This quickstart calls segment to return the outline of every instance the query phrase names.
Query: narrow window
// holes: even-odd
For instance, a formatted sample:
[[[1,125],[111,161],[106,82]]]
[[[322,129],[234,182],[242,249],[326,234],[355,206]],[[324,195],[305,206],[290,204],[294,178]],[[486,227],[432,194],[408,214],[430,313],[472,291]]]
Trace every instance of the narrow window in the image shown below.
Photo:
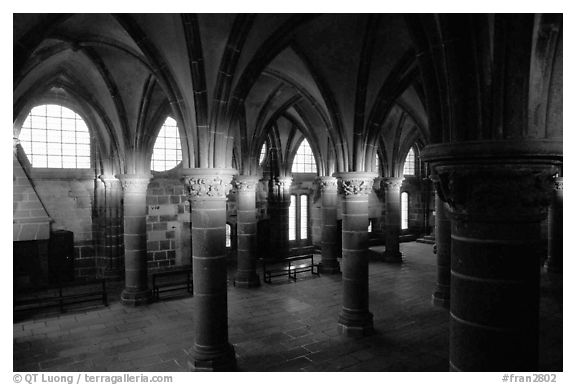
[[[230,224],[226,223],[226,231],[225,229],[226,235],[226,248],[231,248],[231,228]]]
[[[289,214],[289,240],[295,240],[296,238],[296,220],[297,222],[296,213],[296,195],[291,195],[290,201]]]
[[[303,139],[294,158],[292,169],[292,173],[316,173],[317,171],[315,159],[311,148],[307,140]]]
[[[408,229],[408,208],[409,200],[408,193],[402,191],[401,196],[401,229],[404,230]]]
[[[372,221],[370,218],[368,226],[368,232],[371,233],[372,231]]]
[[[406,175],[414,175],[415,173],[415,157],[413,149],[411,147],[407,155],[404,163],[404,167],[403,174]]]
[[[267,151],[267,146],[265,142],[262,146],[259,159],[259,164],[262,165],[266,159]]]
[[[32,167],[49,168],[90,168],[90,135],[84,120],[75,112],[65,107],[58,105],[42,105],[33,108],[24,123],[19,136],[20,143],[27,155]]]
[[[156,139],[153,151],[151,169],[155,171],[165,171],[175,167],[181,162],[181,145],[177,123],[173,118],[167,117]]]
[[[300,239],[303,240],[308,239],[308,196],[306,195],[301,195],[300,198]]]

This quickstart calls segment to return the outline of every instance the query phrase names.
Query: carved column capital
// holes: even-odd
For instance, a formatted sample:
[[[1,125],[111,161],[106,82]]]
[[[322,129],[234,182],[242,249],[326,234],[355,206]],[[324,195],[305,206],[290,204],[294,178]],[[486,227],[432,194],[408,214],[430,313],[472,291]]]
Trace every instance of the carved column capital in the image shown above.
[[[347,173],[341,173],[337,174],[338,180],[338,192],[345,197],[368,195],[372,190],[374,179],[377,175],[376,173],[354,172]]]
[[[392,191],[396,190],[399,191],[402,185],[402,183],[404,179],[403,177],[386,177],[382,178],[381,184],[385,189],[387,191]]]
[[[489,165],[437,165],[435,169],[439,178],[440,190],[449,206],[452,216],[465,216],[482,218],[503,217],[519,220],[525,216],[545,216],[547,208],[551,200],[554,187],[554,181],[552,176],[555,170],[553,166],[543,165],[496,164]]]
[[[316,178],[317,185],[318,183],[319,188],[322,193],[327,192],[332,192],[336,193],[338,188],[338,179],[334,177],[330,176],[320,176]]]
[[[19,138],[15,137],[13,137],[13,152],[16,153],[17,151],[17,147],[20,143],[20,142]]]
[[[235,188],[236,188],[238,192],[251,192],[255,193],[257,189],[257,186],[259,182],[259,178],[257,176],[247,175],[236,175],[232,183]]]
[[[146,192],[149,182],[153,175],[147,174],[119,174],[115,176],[119,180],[123,190],[126,193],[139,193]]]
[[[559,191],[563,190],[563,177],[558,177],[554,178],[554,189]]]
[[[291,185],[292,181],[292,177],[275,177],[273,181],[274,185],[279,188],[284,189],[289,189]]]
[[[218,199],[225,199],[231,188],[231,183],[233,170],[223,169],[199,168],[197,169],[183,169],[181,172],[181,179],[188,190],[189,198],[193,200]]]
[[[102,174],[97,177],[104,183],[106,189],[111,189],[120,185],[120,180],[115,177],[114,175],[108,174]]]

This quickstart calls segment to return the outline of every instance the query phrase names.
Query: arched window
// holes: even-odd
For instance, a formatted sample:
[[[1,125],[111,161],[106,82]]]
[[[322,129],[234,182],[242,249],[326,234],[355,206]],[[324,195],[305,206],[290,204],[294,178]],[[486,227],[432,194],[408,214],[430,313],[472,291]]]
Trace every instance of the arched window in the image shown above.
[[[404,230],[408,229],[408,214],[409,196],[407,192],[402,192],[401,195],[401,229]]]
[[[157,136],[154,147],[152,156],[151,169],[155,171],[165,171],[175,167],[181,162],[181,145],[177,123],[173,118],[167,117]]]
[[[404,163],[404,167],[403,174],[406,175],[414,175],[415,173],[415,157],[413,149],[411,147],[407,155]]]
[[[259,165],[262,165],[266,159],[267,153],[267,146],[265,141],[264,144],[262,146],[259,159]]]
[[[316,173],[317,171],[316,164],[312,150],[307,140],[303,139],[294,158],[292,166],[292,173]]]
[[[19,136],[20,143],[33,167],[48,168],[90,168],[90,135],[84,120],[76,113],[70,109],[59,105],[50,104],[37,106],[33,108],[22,126]]]
[[[225,232],[226,236],[226,248],[231,248],[232,243],[231,242],[231,225],[227,223],[226,224],[226,228]]]

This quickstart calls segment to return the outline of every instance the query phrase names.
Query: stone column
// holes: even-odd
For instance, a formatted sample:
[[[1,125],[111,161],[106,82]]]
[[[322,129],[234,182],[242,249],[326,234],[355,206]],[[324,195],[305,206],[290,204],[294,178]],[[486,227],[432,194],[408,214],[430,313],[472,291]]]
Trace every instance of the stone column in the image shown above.
[[[452,371],[538,371],[540,253],[541,223],[545,217],[552,191],[552,176],[556,171],[555,161],[557,154],[545,155],[541,143],[493,142],[466,143],[430,145],[425,150],[425,160],[430,161],[440,180],[441,189],[450,207],[449,213],[452,223],[452,234],[450,314],[450,366]]]
[[[329,176],[319,176],[318,180],[320,187],[322,203],[322,209],[321,213],[322,217],[322,257],[320,269],[323,274],[333,274],[340,273],[340,266],[337,258],[340,253],[337,240],[338,235],[337,226],[337,206],[338,202],[337,187],[337,178]]]
[[[124,244],[125,266],[125,287],[121,295],[121,302],[126,305],[136,306],[148,303],[151,298],[151,293],[148,287],[147,266],[146,223],[146,198],[147,186],[152,176],[148,174],[122,174],[117,176],[122,186],[124,202],[124,213],[123,217],[124,221]]]
[[[437,280],[435,292],[433,293],[432,302],[435,306],[440,306],[449,309],[450,305],[450,285],[451,263],[451,223],[445,212],[445,204],[440,197],[441,193],[437,190],[435,198],[435,235],[435,245],[434,249],[437,259]]]
[[[256,203],[256,190],[259,178],[255,176],[245,175],[238,175],[234,182],[237,192],[237,272],[235,278],[235,285],[239,287],[255,287],[260,285],[260,280],[256,270],[257,238]]]
[[[292,177],[275,177],[271,182],[269,197],[270,232],[270,240],[269,251],[273,251],[274,255],[265,256],[268,259],[283,259],[289,256],[288,226],[290,201],[290,188],[292,181]]]
[[[562,273],[563,269],[563,177],[556,177],[554,181],[554,193],[549,210],[548,219],[548,258],[546,264],[547,271],[551,273]]]
[[[377,240],[379,245],[385,242],[385,201],[384,190],[382,185],[382,181],[386,178],[380,177],[374,178],[373,189],[377,200],[376,205],[378,206],[376,211],[378,215],[373,219],[372,226],[372,238]]]
[[[367,249],[368,245],[368,196],[372,189],[373,180],[378,174],[359,172],[338,173],[339,183],[339,191],[343,199],[342,226],[342,261],[343,303],[338,322],[338,329],[342,334],[354,336],[367,335],[373,333],[373,316],[369,309],[368,255]]]
[[[401,227],[401,211],[400,190],[403,179],[402,177],[387,177],[389,178],[384,178],[382,182],[384,189],[386,209],[385,226],[385,247],[384,259],[386,262],[397,263],[402,263],[402,255],[399,248]]]
[[[122,189],[120,180],[111,175],[100,175],[99,178],[103,182],[105,187],[104,202],[105,207],[104,210],[105,221],[104,236],[104,248],[107,261],[103,272],[105,277],[109,279],[116,279],[121,277],[122,271],[122,263],[121,259],[122,253],[122,238],[123,240],[121,197]]]
[[[195,340],[191,352],[190,369],[198,371],[219,371],[232,370],[236,367],[235,350],[228,340],[227,295],[227,268],[225,248],[226,195],[233,170],[225,169],[187,169],[182,171],[184,181],[189,190],[191,205],[192,239],[192,255],[194,291],[194,330]]]

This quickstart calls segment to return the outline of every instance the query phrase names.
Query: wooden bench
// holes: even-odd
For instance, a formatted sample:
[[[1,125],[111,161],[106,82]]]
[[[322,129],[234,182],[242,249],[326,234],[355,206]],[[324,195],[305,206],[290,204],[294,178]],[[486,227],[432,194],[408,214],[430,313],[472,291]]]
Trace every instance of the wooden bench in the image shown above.
[[[160,293],[179,291],[186,289],[188,293],[192,294],[193,290],[192,271],[188,269],[186,270],[173,270],[154,273],[152,276],[152,288],[154,299],[159,301]]]
[[[270,261],[262,260],[264,279],[265,283],[271,283],[271,277],[287,276],[289,280],[297,280],[297,274],[309,271],[314,275],[319,275],[319,268],[318,264],[315,264],[313,258],[313,254],[297,256],[289,257],[280,261]]]
[[[106,288],[106,284],[104,279],[96,279],[98,280],[80,281],[60,284],[57,286],[26,296],[14,300],[14,311],[28,311],[37,310],[45,308],[58,307],[61,312],[65,312],[67,306],[77,304],[89,302],[100,301],[106,306],[108,306],[108,298]]]

